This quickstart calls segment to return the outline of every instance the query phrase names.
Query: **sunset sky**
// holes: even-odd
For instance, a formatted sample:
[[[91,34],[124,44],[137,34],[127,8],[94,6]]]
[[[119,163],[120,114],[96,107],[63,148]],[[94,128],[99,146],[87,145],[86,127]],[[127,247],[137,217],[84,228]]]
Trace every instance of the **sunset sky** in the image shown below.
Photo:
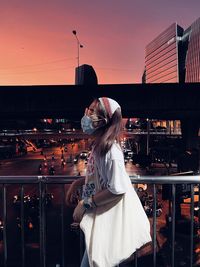
[[[80,64],[88,64],[93,66],[97,74],[99,83],[101,84],[120,83],[140,83],[144,67],[144,54],[145,46],[161,32],[175,21],[185,29],[200,16],[200,0],[79,0],[0,0],[1,7],[0,12],[0,85],[19,85],[42,84],[74,84],[74,71],[77,64],[77,45],[75,37],[72,33],[72,30],[76,30],[79,38],[84,47],[80,49]]]

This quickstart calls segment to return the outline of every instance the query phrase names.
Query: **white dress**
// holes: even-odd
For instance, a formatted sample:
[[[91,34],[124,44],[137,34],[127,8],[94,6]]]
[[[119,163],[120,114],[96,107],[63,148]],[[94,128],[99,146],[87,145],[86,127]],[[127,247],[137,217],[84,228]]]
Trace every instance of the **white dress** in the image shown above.
[[[133,187],[125,169],[123,153],[120,147],[117,143],[114,143],[111,148],[105,156],[100,158],[96,157],[92,152],[88,165],[85,188],[83,196],[86,197],[106,188],[114,194],[124,194],[122,199],[117,204],[107,204],[99,207],[95,210],[85,213],[80,225],[85,235],[86,249],[88,254],[89,262],[91,267],[113,267],[119,264],[128,258],[138,249],[145,244],[151,241],[150,230],[150,224],[142,206],[138,196]]]

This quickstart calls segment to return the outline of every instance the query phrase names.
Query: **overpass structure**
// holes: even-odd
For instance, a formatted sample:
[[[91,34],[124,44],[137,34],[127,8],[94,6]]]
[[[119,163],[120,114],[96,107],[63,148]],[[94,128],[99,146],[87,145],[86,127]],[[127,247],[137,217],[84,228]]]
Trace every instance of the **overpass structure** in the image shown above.
[[[200,120],[200,83],[186,83],[184,84],[172,83],[170,84],[127,84],[105,85],[95,85],[91,86],[81,85],[57,85],[35,86],[0,86],[0,118],[61,118],[80,119],[85,109],[95,97],[106,96],[113,98],[119,102],[122,107],[123,117],[131,117],[161,119],[179,119],[192,118]]]
[[[166,84],[127,84],[105,85],[57,85],[35,86],[0,86],[0,119],[20,119],[43,118],[57,118],[80,119],[84,112],[84,110],[91,102],[95,97],[105,96],[113,98],[119,102],[122,108],[123,117],[132,117],[156,119],[162,119],[171,120],[180,119],[182,127],[182,136],[185,141],[186,147],[191,147],[196,146],[200,121],[200,83],[186,83],[182,84],[174,83]]]

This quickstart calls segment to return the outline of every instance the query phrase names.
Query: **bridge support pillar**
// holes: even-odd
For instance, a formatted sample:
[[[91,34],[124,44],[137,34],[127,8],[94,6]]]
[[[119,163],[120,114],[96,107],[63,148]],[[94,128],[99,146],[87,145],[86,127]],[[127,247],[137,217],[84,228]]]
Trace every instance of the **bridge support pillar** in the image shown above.
[[[198,121],[194,119],[183,119],[185,120],[181,120],[182,144],[182,149],[183,149],[182,153],[180,153],[178,161],[178,172],[184,172],[191,171],[195,172],[199,171],[199,148],[198,139],[199,125],[199,121]]]
[[[189,119],[185,119],[181,120],[181,129],[183,145],[183,149],[186,150],[199,149],[198,144],[198,140],[199,124],[200,126],[199,121],[196,120],[191,118],[192,119],[187,118]]]

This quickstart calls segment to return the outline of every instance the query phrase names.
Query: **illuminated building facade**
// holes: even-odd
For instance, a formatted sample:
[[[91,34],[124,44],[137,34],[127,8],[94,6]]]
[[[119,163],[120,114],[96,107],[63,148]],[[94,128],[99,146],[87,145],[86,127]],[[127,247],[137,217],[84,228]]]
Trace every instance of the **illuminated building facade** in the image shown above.
[[[186,30],[185,37],[188,47],[186,56],[185,67],[185,71],[186,73],[185,78],[185,82],[200,82],[200,18],[199,18]]]
[[[188,27],[185,31],[176,23],[174,23],[160,34],[146,46],[145,53],[145,77],[142,77],[143,82],[148,83],[170,83],[193,82],[200,82],[200,17]]]
[[[146,79],[146,83],[173,83],[180,82],[179,58],[179,52],[180,48],[179,44],[181,37],[183,34],[183,30],[180,26],[174,23],[169,27],[151,42],[147,46],[145,52],[145,61]]]

